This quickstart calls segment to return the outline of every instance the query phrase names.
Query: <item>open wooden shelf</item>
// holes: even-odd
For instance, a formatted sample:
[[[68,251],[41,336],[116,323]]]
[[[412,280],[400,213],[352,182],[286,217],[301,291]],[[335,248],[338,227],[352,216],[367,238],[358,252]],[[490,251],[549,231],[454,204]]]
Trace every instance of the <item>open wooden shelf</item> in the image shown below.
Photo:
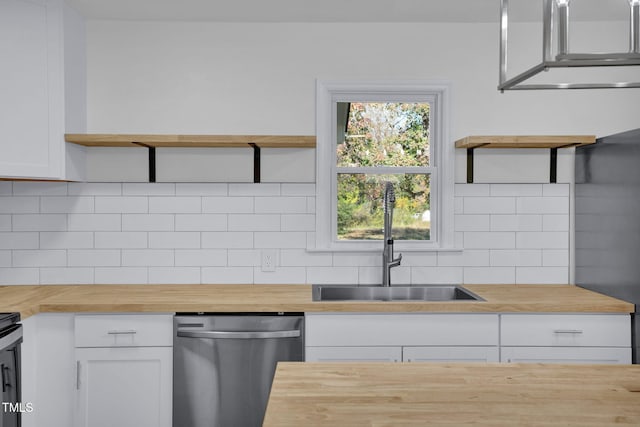
[[[158,134],[65,134],[65,141],[89,147],[149,147],[154,148],[177,147],[199,147],[203,148],[210,147],[256,147],[265,148],[314,148],[316,144],[316,136],[278,135],[180,135]]]
[[[528,135],[524,136],[469,136],[456,141],[454,147],[464,149],[489,148],[566,148],[592,144],[595,143],[596,137],[592,135],[565,135],[561,136],[545,135]]]
[[[596,137],[593,135],[526,135],[522,136],[510,135],[503,135],[499,136],[469,136],[456,141],[454,147],[467,150],[467,183],[474,183],[474,150],[480,148],[490,148],[519,149],[523,148],[544,149],[549,149],[550,163],[550,173],[549,182],[553,183],[557,183],[557,150],[563,148],[577,147],[592,144],[596,142]]]

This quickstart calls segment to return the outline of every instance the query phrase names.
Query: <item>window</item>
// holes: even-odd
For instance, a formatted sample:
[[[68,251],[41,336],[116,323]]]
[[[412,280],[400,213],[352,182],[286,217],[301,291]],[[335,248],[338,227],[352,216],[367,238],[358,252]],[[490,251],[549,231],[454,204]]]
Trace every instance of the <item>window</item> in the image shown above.
[[[453,144],[447,144],[446,109],[448,105],[449,88],[447,84],[418,82],[384,82],[362,83],[338,82],[317,82],[317,149],[316,248],[332,250],[381,250],[383,223],[383,208],[382,203],[384,182],[389,181],[394,184],[396,199],[394,213],[393,236],[397,249],[412,250],[438,249],[453,246]]]

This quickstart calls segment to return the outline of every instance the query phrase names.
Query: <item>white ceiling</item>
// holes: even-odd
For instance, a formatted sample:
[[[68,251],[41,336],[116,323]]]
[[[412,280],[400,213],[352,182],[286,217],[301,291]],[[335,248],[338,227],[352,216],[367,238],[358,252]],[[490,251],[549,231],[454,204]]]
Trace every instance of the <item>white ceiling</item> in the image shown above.
[[[65,0],[88,19],[159,20],[180,21],[249,22],[498,22],[500,0]],[[615,20],[626,19],[629,7],[628,0],[571,0],[571,18],[578,20]],[[510,20],[540,20],[542,0],[510,0]]]

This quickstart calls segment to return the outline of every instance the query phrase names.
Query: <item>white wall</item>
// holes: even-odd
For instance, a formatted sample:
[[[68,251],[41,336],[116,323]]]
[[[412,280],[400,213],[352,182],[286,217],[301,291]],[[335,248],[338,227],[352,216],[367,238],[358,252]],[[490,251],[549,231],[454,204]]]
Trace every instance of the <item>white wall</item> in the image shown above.
[[[93,132],[252,134],[315,134],[315,79],[447,79],[453,84],[452,135],[453,140],[472,134],[593,134],[602,136],[638,127],[637,112],[640,90],[535,91],[499,93],[496,89],[498,80],[498,25],[494,24],[224,24],[218,23],[91,21],[87,23],[88,51],[88,131]],[[627,50],[627,22],[592,24],[576,23],[577,35],[586,34],[586,41],[598,48],[623,43],[619,50]],[[514,42],[528,58],[538,59],[541,48],[538,27],[532,24],[521,24],[514,33]],[[527,61],[512,53],[509,59],[515,75]],[[585,37],[579,37],[575,47],[583,46]]]

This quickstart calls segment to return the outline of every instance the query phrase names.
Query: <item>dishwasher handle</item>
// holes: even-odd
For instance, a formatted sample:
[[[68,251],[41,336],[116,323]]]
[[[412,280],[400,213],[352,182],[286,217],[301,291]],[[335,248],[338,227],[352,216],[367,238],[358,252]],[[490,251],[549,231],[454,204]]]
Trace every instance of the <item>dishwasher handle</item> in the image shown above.
[[[223,339],[258,339],[281,338],[296,338],[301,336],[301,330],[258,331],[220,331],[198,330],[182,330],[178,329],[177,333],[177,337],[196,338]]]

